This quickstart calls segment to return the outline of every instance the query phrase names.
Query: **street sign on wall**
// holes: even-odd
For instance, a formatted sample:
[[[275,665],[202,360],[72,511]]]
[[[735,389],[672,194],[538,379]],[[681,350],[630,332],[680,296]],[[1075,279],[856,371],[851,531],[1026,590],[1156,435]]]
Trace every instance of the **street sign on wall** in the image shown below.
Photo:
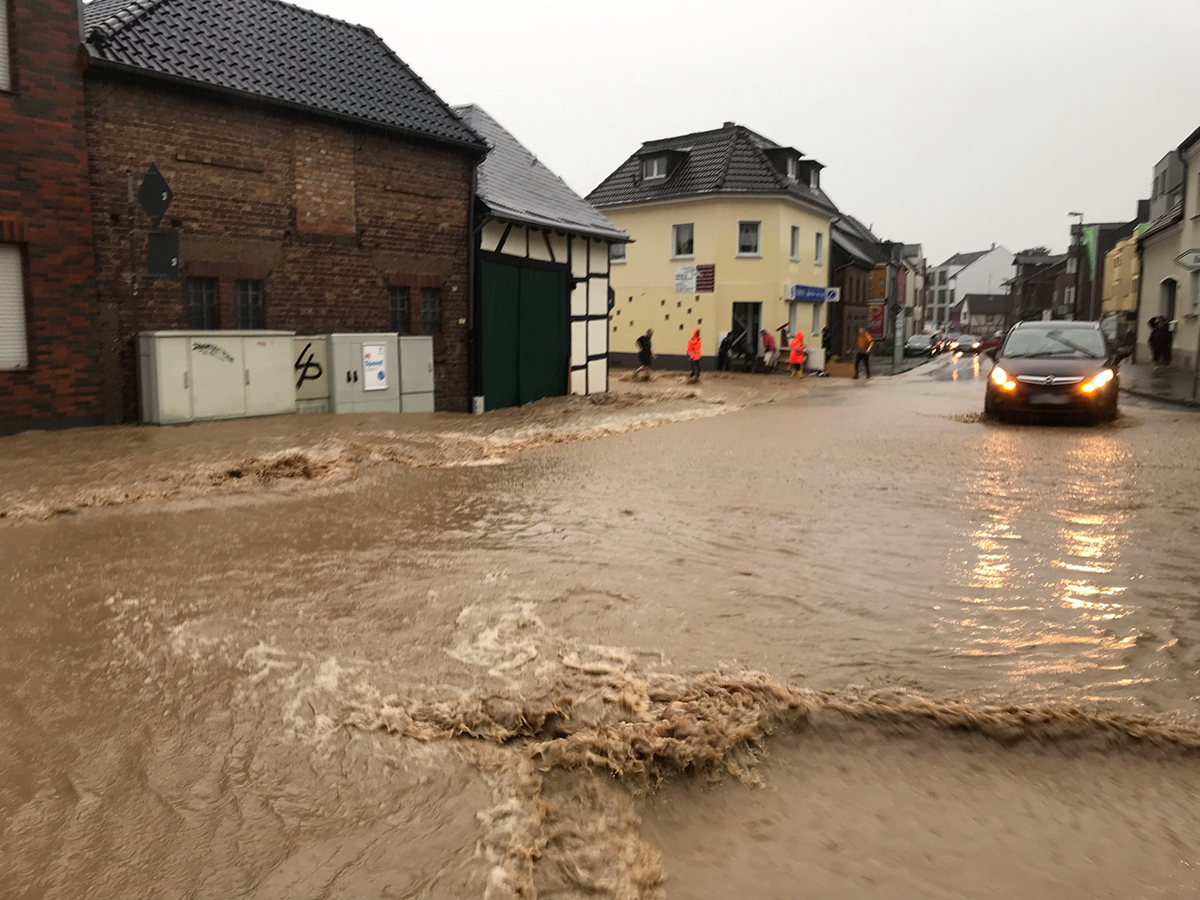
[[[156,165],[151,164],[145,175],[138,194],[138,199],[140,204],[156,228],[173,200],[173,192]]]
[[[823,303],[828,302],[840,302],[840,289],[809,285],[789,284],[786,291],[786,299],[791,302]]]
[[[1200,249],[1193,249],[1187,251],[1176,258],[1176,262],[1181,266],[1189,270],[1194,271],[1200,270]]]

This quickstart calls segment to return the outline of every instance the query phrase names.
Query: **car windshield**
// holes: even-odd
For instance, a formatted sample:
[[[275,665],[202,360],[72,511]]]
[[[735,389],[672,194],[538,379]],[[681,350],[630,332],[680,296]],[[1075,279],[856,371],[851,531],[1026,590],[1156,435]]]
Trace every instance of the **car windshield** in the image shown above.
[[[930,344],[931,340],[928,336],[918,335],[914,335],[908,339],[908,343],[915,346],[926,346]]]
[[[1100,359],[1107,355],[1107,349],[1102,335],[1098,330],[1086,329],[1071,329],[1019,328],[1010,335],[1004,346],[1002,355],[1008,357],[1067,357]]]
[[[976,337],[969,335],[963,335],[958,339],[960,343],[965,343],[969,344],[977,342],[979,339]]]

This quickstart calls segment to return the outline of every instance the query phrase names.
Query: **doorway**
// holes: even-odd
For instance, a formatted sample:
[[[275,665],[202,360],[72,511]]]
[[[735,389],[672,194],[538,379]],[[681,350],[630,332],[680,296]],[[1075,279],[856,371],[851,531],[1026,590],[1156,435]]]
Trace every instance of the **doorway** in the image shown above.
[[[757,358],[761,352],[761,342],[760,333],[762,325],[761,303],[752,303],[734,302],[732,308],[731,329],[735,337],[730,354],[752,360]]]
[[[1159,314],[1169,322],[1175,320],[1176,304],[1177,282],[1173,279],[1165,279],[1160,286],[1160,307]]]

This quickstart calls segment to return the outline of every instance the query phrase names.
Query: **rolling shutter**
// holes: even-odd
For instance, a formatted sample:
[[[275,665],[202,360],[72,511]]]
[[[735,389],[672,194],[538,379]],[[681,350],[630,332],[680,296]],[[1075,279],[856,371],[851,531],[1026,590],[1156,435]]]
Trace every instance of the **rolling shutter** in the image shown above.
[[[11,90],[11,68],[10,59],[8,11],[10,5],[6,2],[0,2],[0,90],[7,91]]]
[[[19,369],[28,367],[28,357],[21,255],[18,245],[0,244],[0,369]]]

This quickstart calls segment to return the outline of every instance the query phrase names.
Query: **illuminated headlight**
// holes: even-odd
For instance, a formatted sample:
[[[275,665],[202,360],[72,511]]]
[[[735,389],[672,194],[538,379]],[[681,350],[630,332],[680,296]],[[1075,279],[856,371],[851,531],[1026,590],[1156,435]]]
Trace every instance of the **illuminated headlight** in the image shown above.
[[[1111,382],[1115,377],[1114,372],[1110,369],[1105,369],[1089,380],[1082,385],[1083,392],[1088,393],[1092,393],[1103,388]]]
[[[1011,391],[1015,389],[1017,385],[1005,370],[998,366],[994,366],[989,376],[995,385],[1007,391]]]
[[[952,341],[949,345],[950,349],[953,350],[958,348],[960,343],[956,341]]]
[[[972,345],[972,349],[979,349],[981,346],[981,342],[975,341]]]

